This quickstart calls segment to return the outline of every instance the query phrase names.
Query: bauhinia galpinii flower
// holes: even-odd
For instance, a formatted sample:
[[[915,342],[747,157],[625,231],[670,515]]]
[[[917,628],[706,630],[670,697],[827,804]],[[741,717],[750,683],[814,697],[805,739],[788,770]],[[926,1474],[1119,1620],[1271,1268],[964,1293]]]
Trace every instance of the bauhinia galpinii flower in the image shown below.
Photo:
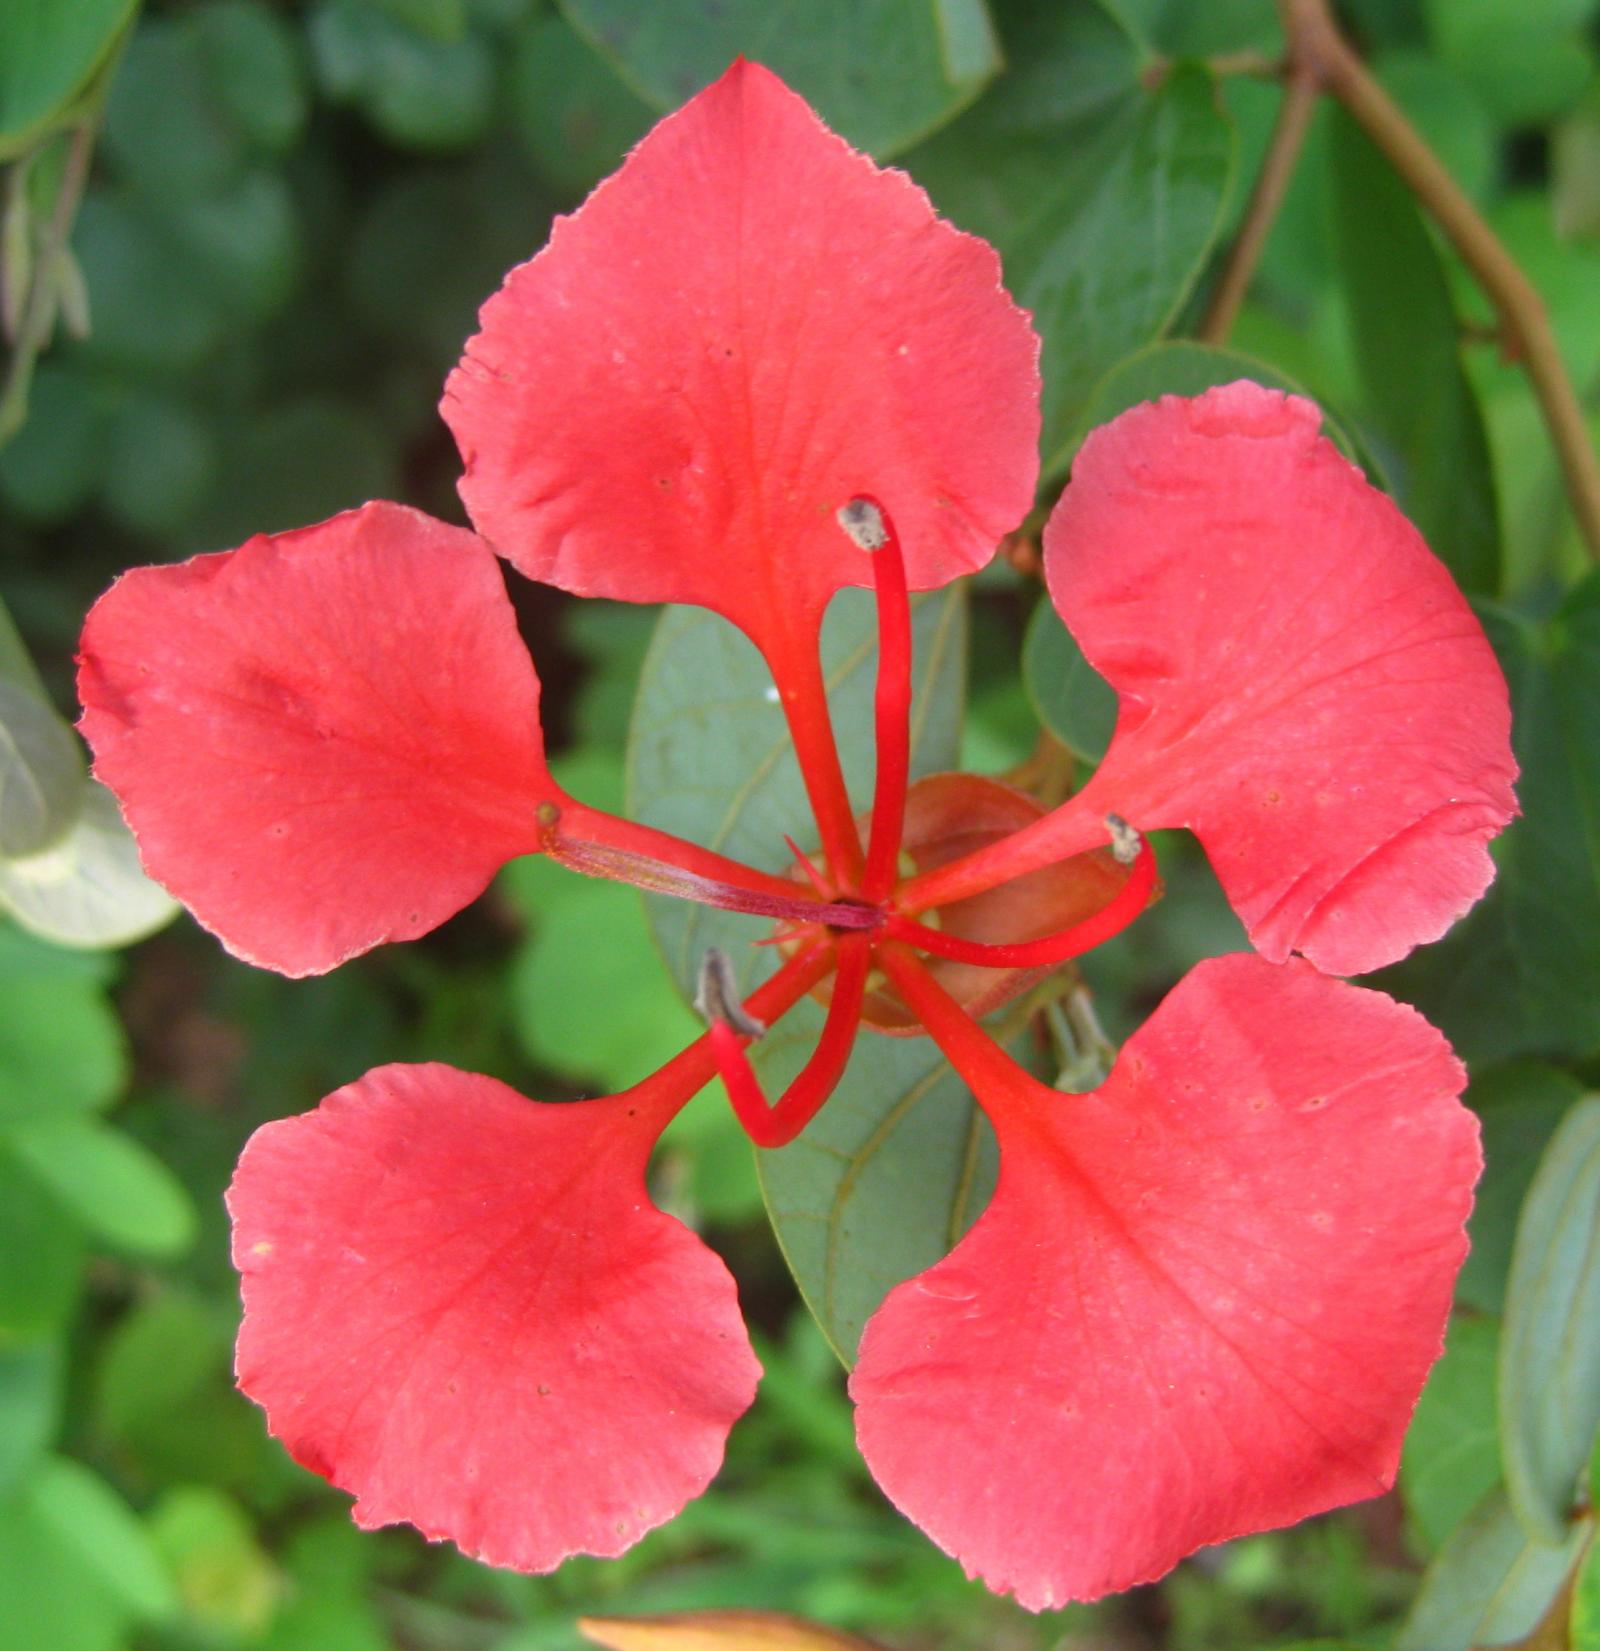
[[[83,728],[155,875],[240,958],[298,976],[433,929],[522,854],[773,921],[773,973],[742,1003],[714,957],[703,980],[708,1033],[623,1094],[551,1105],[445,1065],[384,1066],[250,1140],[229,1194],[245,1305],[237,1377],[294,1457],[354,1495],[360,1525],[406,1521],[493,1564],[542,1573],[575,1552],[616,1555],[706,1487],[759,1378],[727,1269],[695,1235],[651,1204],[645,1172],[663,1126],[716,1075],[759,1147],[793,1140],[828,1097],[863,1026],[931,1035],[992,1121],[1002,1156],[993,1202],[948,1258],[892,1290],[866,1328],[850,1380],[862,1453],[890,1499],[972,1572],[1036,1609],[1153,1579],[1197,1546],[1298,1519],[1388,1487],[1412,1406],[1440,1347],[1480,1153],[1450,1047],[1412,1008],[1344,982],[1442,934],[1490,882],[1488,843],[1514,813],[1506,688],[1473,614],[1411,525],[1325,438],[1310,403],[1247,382],[1137,407],[1087,438],[1043,536],[1049,598],[1120,702],[1114,741],[1091,780],[1056,809],[970,775],[908,781],[909,597],[979,569],[1035,501],[1038,344],[989,247],[940,220],[914,183],[852,151],[766,70],[743,62],[655,130],[487,303],[441,406],[462,452],[469,532],[388,502],[119,580],[90,613],[82,643]],[[598,810],[563,792],[545,766],[535,671],[520,642],[496,560],[578,595],[705,605],[745,632],[769,664],[812,805],[762,870]],[[1138,917],[1157,883],[1149,831],[1192,830],[1255,948],[1198,965],[1131,1038],[1097,1091],[1065,1095],[1029,1076],[982,1028],[987,1009]],[[844,585],[877,593],[876,773],[869,814],[847,796],[817,652],[823,610]],[[808,993],[829,1004],[815,1054],[769,1103],[745,1047]]]

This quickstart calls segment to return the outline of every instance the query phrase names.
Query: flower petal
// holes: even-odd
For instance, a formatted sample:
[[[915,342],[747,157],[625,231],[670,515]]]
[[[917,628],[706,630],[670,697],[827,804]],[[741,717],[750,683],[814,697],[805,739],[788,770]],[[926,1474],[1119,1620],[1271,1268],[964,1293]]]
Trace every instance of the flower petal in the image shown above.
[[[981,1097],[1001,1136],[1001,1180],[991,1206],[950,1258],[893,1291],[867,1327],[851,1385],[863,1454],[890,1498],[970,1570],[1035,1610],[1153,1580],[1195,1547],[1291,1521],[1384,1490],[1393,1479],[1405,1425],[1441,1342],[1480,1158],[1472,1116],[1455,1100],[1465,1076],[1441,1036],[1413,1011],[1382,995],[1326,978],[1299,959],[1282,966],[1240,954],[1202,963],[1170,994],[1092,1096],[1060,1097],[1040,1086]]]
[[[921,189],[849,148],[767,69],[742,61],[653,132],[486,305],[441,406],[467,462],[461,491],[476,526],[524,573],[585,595],[704,604],[738,623],[765,649],[794,612],[810,625],[839,586],[872,584],[871,563],[838,528],[833,512],[863,490],[882,500],[898,524],[913,588],[933,588],[981,565],[1032,504],[1038,428],[1037,342],[1025,314],[1004,293],[994,250],[937,218]]]
[[[300,531],[254,538],[237,550],[126,573],[91,610],[81,642],[79,687],[96,773],[118,796],[148,870],[239,956],[292,975],[321,972],[374,945],[424,934],[472,900],[507,859],[537,847],[536,807],[555,790],[544,765],[537,685],[493,556],[473,535],[397,505],[375,503]]]
[[[1483,893],[1494,871],[1485,845],[1515,814],[1507,687],[1479,625],[1447,573],[1399,511],[1318,433],[1319,413],[1309,402],[1242,381],[1189,400],[1170,396],[1132,410],[1088,438],[1044,538],[1050,596],[1089,659],[1120,693],[1118,732],[1082,807],[1123,813],[1141,829],[1187,825],[1198,834],[1258,950],[1277,961],[1297,949],[1330,973],[1371,970],[1438,936]]]
[[[404,1520],[493,1564],[543,1573],[576,1551],[615,1556],[698,1494],[718,1469],[730,1424],[750,1405],[758,1375],[726,1268],[694,1235],[649,1204],[642,1175],[664,1115],[625,1096],[566,1105],[532,1103],[495,1080],[437,1065],[382,1067],[325,1099],[313,1113],[264,1126],[247,1145],[228,1197],[246,1311],[236,1361],[240,1386],[267,1411],[269,1426],[296,1459],[358,1497],[353,1516],[367,1529]]]

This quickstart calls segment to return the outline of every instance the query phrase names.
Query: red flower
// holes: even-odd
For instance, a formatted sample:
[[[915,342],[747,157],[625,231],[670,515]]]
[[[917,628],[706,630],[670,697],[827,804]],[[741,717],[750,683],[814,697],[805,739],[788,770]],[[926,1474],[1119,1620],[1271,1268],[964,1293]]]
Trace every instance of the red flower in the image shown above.
[[[223,554],[125,575],[89,615],[82,648],[83,727],[155,874],[241,956],[299,974],[437,925],[522,852],[783,922],[788,960],[743,1006],[707,971],[708,1034],[625,1095],[553,1107],[442,1066],[382,1068],[250,1141],[229,1196],[246,1305],[238,1377],[294,1455],[354,1494],[361,1524],[406,1520],[491,1561],[537,1572],[578,1551],[614,1555],[705,1487],[758,1376],[721,1262],[646,1196],[646,1160],[667,1119],[717,1070],[757,1142],[790,1140],[828,1096],[862,1020],[931,1032],[988,1111],[1004,1154],[994,1203],[949,1259],[893,1291],[868,1326],[852,1381],[864,1453],[892,1499],[973,1571],[1036,1608],[1150,1579],[1195,1547],[1381,1490],[1444,1325],[1479,1156],[1455,1058],[1413,1010],[1325,976],[1370,969],[1441,933],[1488,884],[1487,842],[1514,813],[1505,685],[1466,604],[1408,524],[1320,435],[1309,404],[1247,384],[1137,408],[1088,440],[1044,539],[1051,598],[1121,699],[1116,740],[1090,785],[1051,814],[990,782],[945,776],[907,789],[908,591],[978,567],[1033,500],[1037,348],[988,248],[938,220],[912,183],[850,151],[766,71],[742,63],[657,130],[489,303],[443,403],[467,463],[461,491],[482,538],[383,503]],[[537,694],[490,552],[576,593],[706,604],[742,627],[769,660],[802,762],[825,866],[804,882],[742,866],[566,797],[543,764]],[[1176,824],[1196,831],[1260,954],[1214,959],[1179,984],[1091,1096],[1061,1096],[1014,1067],[969,1013],[1132,920],[1150,897],[1155,863],[1139,833]],[[865,845],[840,772],[815,647],[823,607],[842,584],[871,584],[879,595],[878,775]],[[744,1062],[742,1043],[813,988],[831,993],[814,1061],[771,1109]]]

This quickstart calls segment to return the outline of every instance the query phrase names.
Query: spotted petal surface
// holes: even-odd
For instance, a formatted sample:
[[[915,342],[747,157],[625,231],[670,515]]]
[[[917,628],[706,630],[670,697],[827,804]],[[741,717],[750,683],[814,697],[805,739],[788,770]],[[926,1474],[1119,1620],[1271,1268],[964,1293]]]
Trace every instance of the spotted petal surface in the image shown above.
[[[1103,1087],[1086,1097],[1058,1095],[1018,1073],[1014,1087],[979,1087],[1002,1146],[1000,1183],[989,1209],[947,1260],[895,1289],[867,1327],[851,1385],[862,1452],[890,1499],[974,1574],[1037,1610],[1151,1581],[1196,1547],[1289,1522],[1381,1491],[1393,1481],[1405,1426],[1442,1338],[1480,1158],[1475,1121],[1456,1099],[1465,1077],[1441,1036],[1408,1007],[1321,975],[1300,959],[1281,966],[1244,954],[1201,963],[1128,1043]]]
[[[667,1116],[622,1096],[568,1105],[536,1104],[488,1077],[427,1065],[382,1067],[325,1099],[313,1113],[264,1126],[247,1146],[228,1196],[246,1310],[236,1360],[239,1381],[295,1458],[356,1496],[355,1520],[368,1528],[404,1520],[493,1564],[544,1573],[575,1552],[615,1556],[705,1488],[720,1464],[727,1430],[752,1400],[758,1375],[726,1268],[691,1232],[650,1204],[643,1185],[645,1159]]]
[[[324,971],[378,943],[422,935],[469,903],[506,860],[537,847],[536,808],[554,789],[544,764],[536,679],[493,556],[475,536],[398,505],[375,503],[299,531],[255,537],[237,550],[125,573],[90,611],[80,647],[81,728],[95,754],[95,772],[117,795],[147,869],[240,957],[295,976]]]
[[[1033,503],[1038,425],[1037,342],[1026,317],[1004,293],[994,250],[937,218],[920,188],[849,148],[768,70],[743,61],[649,134],[624,164],[487,303],[441,407],[466,460],[462,494],[476,527],[524,573],[585,595],[704,604],[740,624],[771,657],[784,631],[807,632],[837,587],[872,583],[870,561],[836,526],[834,511],[859,491],[881,498],[898,525],[913,588],[931,588],[982,565]]]
[[[1242,381],[1191,399],[1171,397],[1133,409],[1088,438],[1044,537],[1050,596],[1090,661],[1118,690],[1121,712],[1111,750],[1073,811],[1080,822],[1118,811],[1142,828],[1183,825],[1196,831],[1259,951],[1278,961],[1297,950],[1333,974],[1368,972],[1437,937],[1481,895],[1494,873],[1486,844],[1515,814],[1507,687],[1479,625],[1448,574],[1395,506],[1318,433],[1319,413],[1309,402]]]

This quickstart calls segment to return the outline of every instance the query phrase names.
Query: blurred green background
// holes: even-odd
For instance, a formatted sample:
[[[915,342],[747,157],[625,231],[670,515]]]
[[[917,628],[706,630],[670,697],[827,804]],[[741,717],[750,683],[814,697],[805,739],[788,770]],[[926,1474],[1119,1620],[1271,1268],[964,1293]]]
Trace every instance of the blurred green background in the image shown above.
[[[235,963],[185,918],[126,952],[59,947],[0,915],[0,1651],[549,1651],[576,1646],[575,1615],[734,1605],[790,1610],[910,1648],[1224,1648],[1324,1642],[1452,1651],[1519,1640],[1543,1618],[1550,1647],[1600,1648],[1600,1567],[1562,1595],[1590,1529],[1581,1516],[1537,1541],[1497,1497],[1502,1457],[1496,1390],[1564,1356],[1584,1408],[1600,1383],[1592,1227],[1600,1173],[1583,1104],[1600,1042],[1600,606],[1535,402],[1484,301],[1377,153],[1325,100],[1226,353],[1191,342],[1270,136],[1283,38],[1265,0],[318,0],[0,0],[0,266],[13,345],[72,165],[72,128],[99,129],[37,367],[12,348],[0,420],[0,590],[57,709],[71,714],[71,656],[84,610],[115,574],[392,496],[457,520],[455,451],[433,408],[480,303],[653,122],[743,51],[781,71],[849,139],[910,171],[954,221],[994,240],[1045,341],[1047,471],[1058,486],[1084,429],[1139,398],[1249,374],[1316,394],[1350,450],[1393,490],[1478,602],[1514,685],[1526,818],[1506,841],[1497,890],[1459,931],[1378,982],[1424,1007],[1470,1061],[1491,1162],[1450,1344],[1413,1428],[1400,1492],[1351,1511],[1200,1554],[1163,1583],[1100,1606],[1033,1618],[971,1584],[877,1496],[855,1452],[840,1368],[773,1243],[751,1154],[717,1095],[702,1096],[669,1135],[655,1173],[663,1202],[706,1233],[736,1273],[768,1375],[712,1492],[620,1562],[575,1561],[547,1580],[493,1572],[403,1531],[358,1535],[339,1495],[286,1461],[229,1378],[236,1299],[219,1196],[246,1134],[389,1059],[447,1059],[548,1099],[625,1086],[696,1030],[655,945],[673,926],[630,891],[524,861],[441,932],[311,981],[289,982]],[[1538,285],[1594,433],[1600,378],[1600,87],[1596,0],[1351,0],[1341,16],[1369,62]],[[1042,724],[1086,763],[1104,742],[1104,697],[1024,570],[997,561],[950,623],[959,642],[923,687],[945,707],[925,759],[1004,773],[1034,752]],[[515,583],[514,597],[545,683],[546,725],[562,781],[589,802],[623,805],[632,698],[657,616]],[[1177,840],[1163,847],[1169,898],[1084,970],[1105,1026],[1121,1037],[1194,959],[1240,942],[1199,857]],[[1537,1162],[1565,1117],[1542,1183],[1571,1195],[1547,1254],[1512,1237]],[[0,682],[38,693],[0,632]],[[651,663],[658,688],[680,643],[664,630]],[[641,727],[631,757],[635,799],[651,756]],[[872,1107],[858,1072],[839,1106]],[[1498,1353],[1505,1316],[1521,1352]]]

